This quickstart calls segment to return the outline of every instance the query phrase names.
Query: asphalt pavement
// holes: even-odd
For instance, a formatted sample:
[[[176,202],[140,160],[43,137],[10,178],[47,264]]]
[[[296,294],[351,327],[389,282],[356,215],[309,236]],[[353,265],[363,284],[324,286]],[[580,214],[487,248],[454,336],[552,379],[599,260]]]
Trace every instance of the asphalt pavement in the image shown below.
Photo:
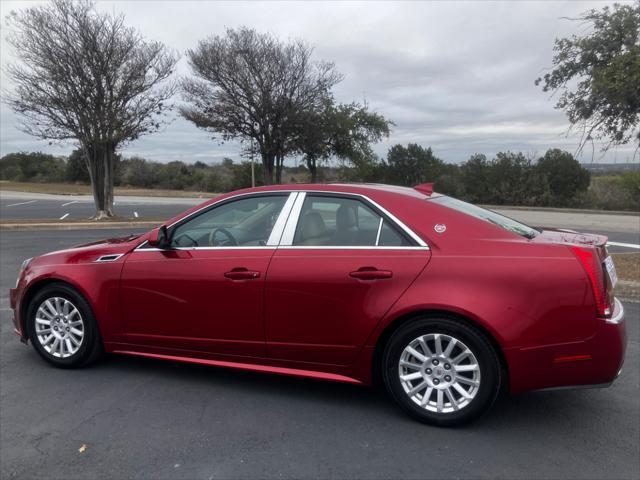
[[[61,370],[46,365],[31,348],[20,343],[12,330],[7,297],[23,258],[103,237],[129,234],[136,229],[121,231],[0,231],[0,478],[72,478],[367,478],[505,478],[640,479],[640,367],[639,348],[640,304],[625,303],[629,341],[624,371],[611,388],[528,393],[502,400],[490,413],[468,427],[444,429],[421,425],[400,412],[378,389],[112,355],[87,370]]]

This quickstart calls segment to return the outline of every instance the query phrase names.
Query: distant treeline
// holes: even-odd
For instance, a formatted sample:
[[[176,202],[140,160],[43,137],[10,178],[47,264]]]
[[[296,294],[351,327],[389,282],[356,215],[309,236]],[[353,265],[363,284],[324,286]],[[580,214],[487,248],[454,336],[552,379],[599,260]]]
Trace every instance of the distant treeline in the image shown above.
[[[386,158],[357,165],[326,165],[319,169],[318,180],[323,182],[336,181],[373,182],[412,186],[423,182],[435,182],[437,191],[476,203],[495,205],[514,205],[585,208],[640,211],[640,170],[634,170],[611,174],[596,175],[585,169],[570,153],[552,148],[539,158],[530,158],[522,153],[500,152],[492,159],[478,153],[460,165],[445,162],[434,155],[431,149],[414,144],[392,146]],[[137,157],[124,158],[118,157],[115,164],[115,185],[120,186],[213,192],[223,192],[251,186],[251,164],[245,161],[236,164],[230,158],[212,165],[201,162],[189,164],[179,161],[160,163]],[[0,181],[89,183],[89,175],[80,151],[75,151],[67,158],[38,153],[19,152],[6,155],[0,159]],[[285,183],[309,181],[309,172],[305,166],[285,167],[282,178]],[[262,165],[256,162],[255,176],[258,186],[262,179]]]

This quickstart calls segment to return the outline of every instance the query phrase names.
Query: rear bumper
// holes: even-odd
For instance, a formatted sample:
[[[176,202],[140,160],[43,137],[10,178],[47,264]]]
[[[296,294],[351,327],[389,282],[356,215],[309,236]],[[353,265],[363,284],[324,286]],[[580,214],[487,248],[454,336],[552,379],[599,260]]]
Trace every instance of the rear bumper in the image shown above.
[[[512,394],[530,390],[568,388],[602,387],[610,385],[620,374],[624,361],[626,351],[627,339],[623,305],[616,299],[613,313],[611,319],[596,319],[596,330],[594,335],[587,340],[555,345],[507,350],[505,354],[509,365]]]

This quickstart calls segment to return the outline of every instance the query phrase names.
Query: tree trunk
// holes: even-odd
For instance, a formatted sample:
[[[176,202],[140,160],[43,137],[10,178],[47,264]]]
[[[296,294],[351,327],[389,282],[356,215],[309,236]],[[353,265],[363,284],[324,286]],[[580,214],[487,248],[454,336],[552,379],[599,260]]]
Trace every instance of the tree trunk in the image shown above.
[[[279,153],[276,157],[276,176],[275,183],[278,184],[282,184],[282,177],[283,163],[284,157],[280,154]]]
[[[89,173],[96,212],[92,218],[96,220],[113,217],[113,166],[114,151],[112,147],[97,146],[91,145],[82,147],[84,151]]]
[[[273,173],[275,161],[275,155],[268,153],[261,153],[263,166],[263,179],[265,185],[273,185]]]
[[[306,161],[308,170],[310,171],[311,179],[311,183],[317,183],[317,163],[315,157],[307,157]]]

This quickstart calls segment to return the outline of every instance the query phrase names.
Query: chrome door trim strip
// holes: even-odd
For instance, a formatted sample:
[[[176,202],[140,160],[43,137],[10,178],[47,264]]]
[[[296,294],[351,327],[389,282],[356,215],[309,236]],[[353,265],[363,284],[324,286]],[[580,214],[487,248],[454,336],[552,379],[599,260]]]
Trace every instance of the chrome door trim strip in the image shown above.
[[[381,215],[377,231],[376,237],[375,246],[379,246],[379,242],[382,228],[384,220],[384,219]]]
[[[266,243],[267,246],[277,246],[280,242],[288,219],[291,211],[299,194],[298,192],[291,192],[284,205],[274,225],[271,233]]]
[[[293,244],[296,229],[304,201],[306,197],[307,192],[300,192],[297,197],[287,222],[280,242],[280,246],[289,246]]]

